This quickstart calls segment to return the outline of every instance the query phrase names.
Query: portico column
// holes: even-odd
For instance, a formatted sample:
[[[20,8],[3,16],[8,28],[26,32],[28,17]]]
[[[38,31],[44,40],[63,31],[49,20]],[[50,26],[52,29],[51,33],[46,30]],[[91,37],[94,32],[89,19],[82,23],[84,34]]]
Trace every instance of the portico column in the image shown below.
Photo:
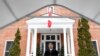
[[[33,56],[36,56],[37,44],[37,28],[34,28],[34,32],[33,33],[34,35],[32,37],[32,46]]]
[[[75,56],[74,44],[73,32],[73,28],[70,28],[70,32],[71,44],[72,56]]]
[[[66,33],[66,28],[63,29],[64,41],[64,56],[67,56],[67,43],[66,38],[67,40],[66,36],[67,38]]]
[[[71,55],[71,47],[70,49],[71,45],[70,41],[71,43],[70,36],[69,32],[67,32],[67,43],[68,51],[68,55]]]
[[[27,42],[26,54],[26,56],[30,56],[30,37],[31,29],[29,27],[28,30]]]

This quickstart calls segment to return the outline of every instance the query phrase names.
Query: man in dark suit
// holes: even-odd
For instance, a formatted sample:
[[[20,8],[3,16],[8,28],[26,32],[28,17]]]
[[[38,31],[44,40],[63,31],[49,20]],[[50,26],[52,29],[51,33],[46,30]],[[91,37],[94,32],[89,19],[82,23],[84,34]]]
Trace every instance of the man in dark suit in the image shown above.
[[[54,48],[52,47],[54,47],[52,43],[49,43],[48,46],[48,50],[45,51],[44,56],[58,56],[58,51],[54,50]]]

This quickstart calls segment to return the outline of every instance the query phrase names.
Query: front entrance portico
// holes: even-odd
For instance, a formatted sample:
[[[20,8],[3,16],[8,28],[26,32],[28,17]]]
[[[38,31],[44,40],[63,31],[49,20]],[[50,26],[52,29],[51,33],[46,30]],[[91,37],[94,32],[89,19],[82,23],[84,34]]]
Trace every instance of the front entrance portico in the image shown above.
[[[26,56],[36,56],[37,41],[37,33],[41,31],[41,33],[45,33],[43,32],[48,33],[54,33],[55,31],[55,33],[60,32],[64,33],[63,34],[64,40],[64,56],[75,56],[74,46],[73,31],[73,25],[75,21],[71,19],[63,17],[59,18],[60,17],[56,18],[58,17],[47,17],[49,18],[45,17],[41,17],[43,18],[37,17],[35,18],[33,18],[27,21],[28,27],[28,32],[27,43]],[[45,29],[50,30],[52,31],[50,32],[45,30]],[[54,30],[56,29],[60,29],[62,30],[57,30],[57,32]]]

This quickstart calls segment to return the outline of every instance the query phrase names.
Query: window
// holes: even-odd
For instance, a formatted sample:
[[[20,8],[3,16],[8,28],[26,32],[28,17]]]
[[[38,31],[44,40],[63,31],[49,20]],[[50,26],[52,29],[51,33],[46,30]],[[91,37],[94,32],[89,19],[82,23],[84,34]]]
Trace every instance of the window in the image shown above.
[[[42,35],[42,40],[44,40],[44,35]]]
[[[60,43],[58,43],[58,51],[60,51]]]
[[[43,52],[44,47],[43,49],[44,45],[42,42],[42,54],[44,51]]]
[[[46,40],[55,40],[55,35],[46,35]]]
[[[46,40],[50,40],[50,35],[46,35]]]
[[[97,42],[96,41],[92,41],[93,46],[96,51],[96,56],[100,56],[98,54]]]
[[[7,41],[6,44],[5,55],[5,56],[9,56],[9,50],[13,42],[14,41]]]
[[[51,35],[51,40],[55,40],[55,35]]]
[[[59,35],[57,35],[57,40],[59,40]]]

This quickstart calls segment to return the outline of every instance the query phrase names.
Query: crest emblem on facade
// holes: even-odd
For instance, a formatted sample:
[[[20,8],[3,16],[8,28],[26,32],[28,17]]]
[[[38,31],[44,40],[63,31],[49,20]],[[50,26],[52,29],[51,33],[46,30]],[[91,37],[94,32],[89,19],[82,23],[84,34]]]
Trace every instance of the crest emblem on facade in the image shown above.
[[[48,26],[49,28],[53,25],[52,24],[51,20],[48,20]]]

